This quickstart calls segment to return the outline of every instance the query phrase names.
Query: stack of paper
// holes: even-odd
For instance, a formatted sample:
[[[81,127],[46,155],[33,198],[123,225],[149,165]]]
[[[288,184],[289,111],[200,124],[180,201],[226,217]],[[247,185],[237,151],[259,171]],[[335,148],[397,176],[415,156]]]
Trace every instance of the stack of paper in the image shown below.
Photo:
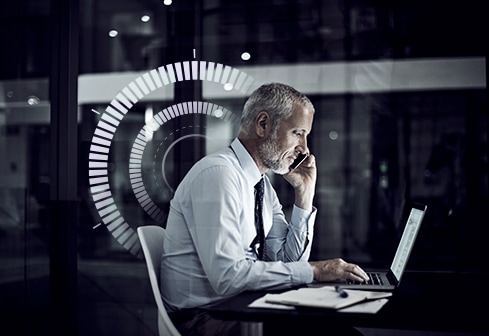
[[[323,287],[309,287],[291,290],[278,294],[268,294],[251,304],[250,307],[282,308],[299,307],[309,307],[335,309],[342,309],[342,311],[357,311],[354,309],[348,309],[344,307],[352,308],[350,306],[359,304],[360,312],[375,313],[387,302],[387,298],[391,296],[392,292],[383,292],[359,290],[343,290],[348,294],[347,297],[342,297],[333,286],[325,286]],[[375,304],[367,304],[373,301],[375,301]]]

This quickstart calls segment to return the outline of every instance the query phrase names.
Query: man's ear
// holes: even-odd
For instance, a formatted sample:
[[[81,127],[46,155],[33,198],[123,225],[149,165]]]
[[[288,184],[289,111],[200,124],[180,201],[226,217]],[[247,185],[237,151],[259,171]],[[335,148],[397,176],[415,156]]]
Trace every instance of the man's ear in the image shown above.
[[[255,127],[257,135],[261,137],[267,136],[269,132],[271,127],[271,123],[269,114],[267,112],[263,111],[257,115],[256,120]]]

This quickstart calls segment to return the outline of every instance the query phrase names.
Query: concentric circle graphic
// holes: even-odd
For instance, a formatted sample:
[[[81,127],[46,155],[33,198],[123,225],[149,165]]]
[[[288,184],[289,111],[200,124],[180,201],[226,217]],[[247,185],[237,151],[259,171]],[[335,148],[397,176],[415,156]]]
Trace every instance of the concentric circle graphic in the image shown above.
[[[199,133],[192,133],[194,134],[185,135],[181,136],[176,140],[172,142],[170,146],[165,150],[160,164],[161,168],[161,175],[163,179],[163,183],[172,195],[173,195],[175,191],[175,187],[171,183],[167,177],[165,169],[165,165],[169,154],[172,149],[176,145],[181,141],[185,140],[189,138],[204,138],[208,141],[213,141],[213,138],[204,135]],[[157,166],[155,161],[153,164],[153,178],[156,178],[157,174]],[[153,182],[158,186],[158,181]],[[200,127],[198,124],[196,127]],[[159,148],[156,150],[159,151]],[[179,131],[181,130],[177,130],[177,132]],[[167,138],[164,139],[167,140]],[[182,128],[183,129],[186,127]]]
[[[183,115],[196,113],[208,115],[228,121],[234,121],[238,118],[228,110],[220,106],[211,103],[195,102],[180,103],[165,109],[154,116],[152,120],[145,125],[140,131],[133,145],[131,152],[129,165],[131,186],[136,197],[140,205],[158,224],[163,218],[163,212],[150,198],[142,180],[142,173],[141,164],[142,166],[143,153],[147,143],[152,138],[147,136],[158,130],[166,121]],[[186,137],[195,136],[203,136],[198,134],[186,135]],[[165,178],[164,172],[162,172],[163,177]]]
[[[94,132],[90,146],[89,159],[89,180],[90,190],[95,207],[101,219],[101,223],[95,226],[103,224],[112,235],[127,251],[136,256],[141,256],[141,248],[136,230],[130,225],[122,215],[114,199],[109,182],[109,156],[111,144],[116,131],[123,119],[135,104],[145,96],[163,86],[181,81],[192,80],[210,81],[247,94],[254,86],[254,79],[243,72],[228,66],[218,63],[202,61],[186,61],[166,65],[150,71],[137,78],[122,89],[110,103],[102,114]],[[133,142],[129,160],[129,176],[132,189],[139,204],[149,216],[158,222],[163,218],[164,213],[150,197],[144,185],[141,166],[146,146],[151,139],[148,134],[156,131],[164,124],[172,119],[189,114],[200,114],[230,122],[235,122],[236,116],[231,111],[215,104],[198,101],[178,103],[167,108],[154,115],[152,119],[143,126]]]

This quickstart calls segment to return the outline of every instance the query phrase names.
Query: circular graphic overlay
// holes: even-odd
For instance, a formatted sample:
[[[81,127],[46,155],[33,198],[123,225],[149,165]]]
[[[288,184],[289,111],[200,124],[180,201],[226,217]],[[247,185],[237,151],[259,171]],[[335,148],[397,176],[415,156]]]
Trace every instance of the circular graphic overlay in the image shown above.
[[[246,95],[254,86],[254,79],[243,72],[228,66],[218,63],[202,61],[185,61],[166,65],[145,73],[137,78],[122,89],[110,103],[102,114],[94,132],[90,146],[88,167],[90,191],[97,212],[101,220],[95,227],[104,225],[111,234],[124,249],[137,256],[141,257],[141,248],[136,230],[126,220],[121,213],[112,193],[109,181],[109,157],[112,141],[119,125],[135,104],[150,93],[167,85],[181,81],[192,80],[207,81],[222,85],[223,90],[236,90]],[[144,150],[149,140],[147,131],[155,131],[168,121],[186,114],[200,114],[232,122],[235,116],[230,111],[212,103],[196,101],[179,103],[171,106],[156,114],[141,130],[135,139],[131,150],[129,168],[131,186],[140,205],[148,215],[157,221],[162,218],[162,211],[151,199],[143,183],[141,165]]]
[[[171,106],[155,115],[152,120],[142,127],[133,145],[130,156],[129,169],[131,186],[136,197],[140,205],[145,211],[149,215],[159,224],[163,218],[163,212],[151,199],[144,185],[142,178],[142,171],[143,153],[148,142],[153,138],[149,135],[155,132],[166,122],[174,118],[185,115],[198,113],[211,116],[231,122],[235,122],[237,118],[232,112],[222,107],[215,104],[203,102],[196,102],[194,101]],[[163,157],[163,165],[168,151],[179,141],[183,140],[188,137],[206,137],[201,134],[191,134],[180,138],[172,143]],[[162,175],[167,185],[170,186],[163,169]]]

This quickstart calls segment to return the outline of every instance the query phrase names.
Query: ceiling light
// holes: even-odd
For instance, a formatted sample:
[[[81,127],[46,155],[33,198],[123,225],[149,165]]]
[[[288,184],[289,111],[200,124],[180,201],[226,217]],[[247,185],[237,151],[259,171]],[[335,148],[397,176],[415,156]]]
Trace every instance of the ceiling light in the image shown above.
[[[144,22],[149,22],[150,20],[150,16],[148,15],[144,15],[141,17],[141,21]]]
[[[118,35],[118,31],[113,29],[109,31],[109,36],[113,38],[117,36]]]
[[[246,52],[243,52],[241,55],[241,59],[245,61],[246,61],[250,60],[251,56],[250,53]]]
[[[330,131],[329,134],[329,138],[332,140],[337,140],[339,136],[338,132],[333,130],[334,131]]]
[[[38,105],[40,103],[40,99],[36,96],[29,96],[27,100],[28,105],[32,106],[34,105]]]

